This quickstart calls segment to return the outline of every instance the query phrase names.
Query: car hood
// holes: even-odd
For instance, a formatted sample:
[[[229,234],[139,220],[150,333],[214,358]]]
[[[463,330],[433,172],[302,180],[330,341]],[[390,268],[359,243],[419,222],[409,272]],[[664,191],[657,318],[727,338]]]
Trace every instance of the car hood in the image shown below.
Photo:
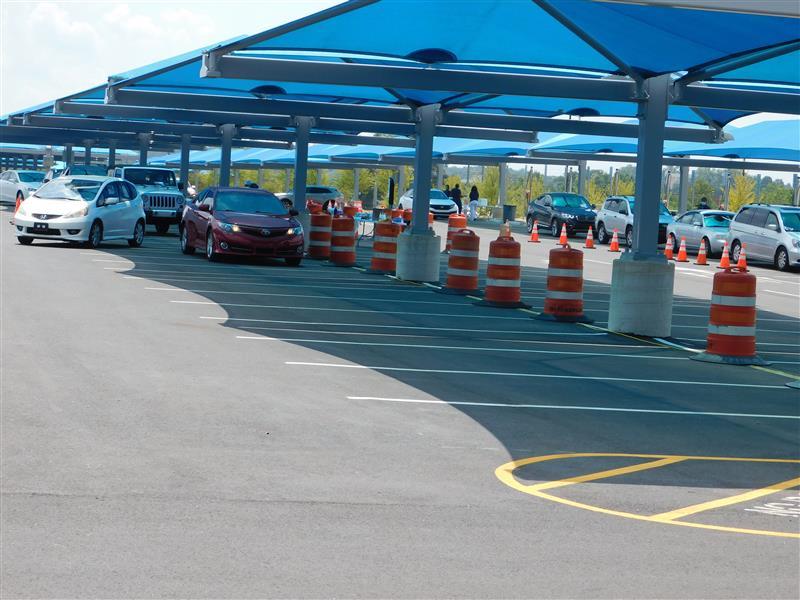
[[[136,189],[141,193],[155,193],[164,194],[183,195],[181,191],[176,188],[159,186],[155,185],[135,185]]]
[[[452,199],[448,198],[444,198],[440,199],[430,199],[430,204],[445,205],[455,205],[455,203]]]
[[[596,212],[589,208],[572,207],[566,206],[568,207],[562,207],[554,208],[553,211],[557,213],[574,215],[579,216],[588,216],[592,217],[596,216]]]
[[[88,202],[75,200],[43,199],[35,197],[30,197],[24,202],[25,210],[29,215],[33,213],[40,214],[52,214],[61,215],[70,213],[82,209]]]
[[[296,226],[297,222],[292,217],[286,216],[276,216],[263,214],[243,213],[228,211],[216,211],[215,218],[220,221],[235,224],[255,227],[270,228],[283,228]]]

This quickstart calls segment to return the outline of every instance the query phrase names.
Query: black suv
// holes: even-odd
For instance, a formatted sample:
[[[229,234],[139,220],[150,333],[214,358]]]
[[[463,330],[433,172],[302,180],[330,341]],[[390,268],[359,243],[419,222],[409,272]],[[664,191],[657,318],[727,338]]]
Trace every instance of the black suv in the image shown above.
[[[559,236],[562,224],[566,224],[567,234],[572,235],[580,233],[585,233],[593,226],[596,214],[593,207],[584,196],[565,192],[555,192],[541,195],[529,203],[526,219],[528,232],[532,231],[534,221],[538,221],[540,227],[547,227],[555,238]]]

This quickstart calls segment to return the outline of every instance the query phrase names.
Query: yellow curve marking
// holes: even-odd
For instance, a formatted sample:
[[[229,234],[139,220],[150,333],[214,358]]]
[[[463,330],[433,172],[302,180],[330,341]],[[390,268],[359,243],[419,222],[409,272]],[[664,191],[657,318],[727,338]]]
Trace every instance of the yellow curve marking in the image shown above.
[[[672,513],[649,516],[595,506],[552,495],[543,490],[620,475],[623,469],[633,469],[626,472],[641,471],[687,460],[704,460],[713,461],[767,463],[800,464],[800,459],[776,459],[732,457],[659,455],[651,454],[604,453],[565,453],[525,458],[503,464],[495,470],[495,474],[503,483],[516,490],[558,503],[594,512],[642,521],[727,532],[799,539],[799,533],[751,529],[695,523],[662,518]],[[662,459],[627,467],[539,484],[527,485],[518,481],[513,474],[518,468],[532,464],[553,460],[586,457],[614,457]],[[800,481],[800,478],[749,492],[750,493],[765,492],[753,497],[758,497],[797,485]],[[712,502],[716,503],[743,497],[746,493]],[[676,511],[691,509],[699,505]],[[780,488],[775,487],[783,484],[788,484]],[[739,502],[749,498],[741,498]]]

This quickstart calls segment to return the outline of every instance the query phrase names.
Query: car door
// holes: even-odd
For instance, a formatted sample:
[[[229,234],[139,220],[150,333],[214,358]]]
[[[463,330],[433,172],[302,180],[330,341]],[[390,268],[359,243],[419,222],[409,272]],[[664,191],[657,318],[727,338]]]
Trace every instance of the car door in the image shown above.
[[[616,210],[617,203],[617,199],[607,199],[604,204],[598,216],[597,220],[598,222],[602,221],[604,225],[606,232],[611,232],[614,226],[613,224],[615,219],[614,214]]]
[[[16,200],[16,194],[19,188],[19,181],[16,172],[12,171],[6,171],[5,175],[6,177],[4,184],[4,190],[3,201],[10,203],[14,203]]]
[[[138,216],[138,212],[134,202],[135,194],[128,184],[121,182],[116,182],[117,188],[120,194],[120,222],[121,232],[125,235],[132,235]]]
[[[755,208],[753,215],[748,226],[746,238],[742,240],[747,242],[747,255],[753,258],[764,259],[768,257],[765,254],[766,242],[764,238],[767,219],[769,215],[769,210],[762,208]]]
[[[775,256],[779,243],[779,237],[781,229],[777,215],[770,210],[767,210],[767,215],[765,225],[757,234],[758,240],[756,244],[758,247],[759,256],[766,260],[770,260]]]
[[[103,237],[106,239],[118,237],[122,234],[123,223],[122,222],[122,204],[118,187],[117,182],[109,182],[100,192],[98,197],[100,204],[98,214],[103,224]]]
[[[213,203],[214,199],[213,194],[210,190],[198,204],[197,208],[193,213],[194,236],[193,241],[196,247],[204,248],[206,243],[206,235],[212,220]]]
[[[687,237],[687,229],[690,228],[693,216],[696,212],[687,212],[675,221],[671,226],[671,230],[675,236],[676,240],[680,241],[681,237]],[[688,237],[687,242],[688,244]]]
[[[703,233],[703,216],[698,212],[692,213],[691,222],[685,225],[686,232],[685,235],[688,248],[696,249],[699,248]]]
[[[10,202],[9,191],[10,184],[8,180],[8,177],[10,173],[9,171],[4,171],[0,176],[0,201],[5,202]]]

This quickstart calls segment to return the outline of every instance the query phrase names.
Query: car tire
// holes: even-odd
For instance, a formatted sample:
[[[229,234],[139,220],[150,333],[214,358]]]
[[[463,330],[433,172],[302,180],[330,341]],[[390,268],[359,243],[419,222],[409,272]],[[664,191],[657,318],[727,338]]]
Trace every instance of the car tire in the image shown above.
[[[625,236],[625,241],[628,248],[632,248],[633,244],[633,229],[630,225],[626,227]]]
[[[738,262],[742,247],[740,240],[734,240],[731,245],[730,252],[730,260],[734,263]]]
[[[609,237],[607,231],[603,222],[599,222],[597,226],[597,237],[598,243],[603,244],[609,244]]]
[[[704,247],[707,257],[711,257],[712,253],[710,241],[707,237],[703,237],[701,241],[701,245],[704,246]]]
[[[532,215],[528,215],[526,219],[527,232],[532,234],[533,229],[534,219]]]
[[[101,221],[95,220],[91,225],[89,234],[88,238],[84,244],[86,248],[94,249],[98,248],[102,239],[103,227]]]
[[[297,267],[301,264],[302,258],[303,257],[289,257],[284,259],[287,266],[293,267]]]
[[[30,245],[34,242],[34,238],[27,236],[18,236],[17,238],[18,242],[22,245]]]
[[[194,246],[190,244],[189,239],[188,228],[184,227],[180,229],[180,248],[182,253],[186,255],[194,254],[195,250]]]
[[[774,259],[774,265],[777,270],[782,271],[787,271],[790,266],[790,262],[788,253],[786,249],[781,245],[776,252]]]
[[[214,262],[218,260],[218,255],[215,250],[215,242],[213,233],[210,229],[207,234],[206,247],[206,257],[210,262]]]
[[[673,251],[677,252],[679,248],[679,242],[674,234],[670,233],[669,236],[673,246]]]
[[[551,236],[557,239],[560,235],[560,226],[557,219],[553,219],[551,222],[550,227]]]
[[[170,225],[168,224],[170,223],[156,223],[155,226],[156,230],[158,234],[162,235],[166,234],[169,230]]]
[[[140,219],[136,224],[133,233],[133,237],[127,240],[130,247],[139,248],[142,244],[144,239],[145,231],[145,225],[144,221]]]

